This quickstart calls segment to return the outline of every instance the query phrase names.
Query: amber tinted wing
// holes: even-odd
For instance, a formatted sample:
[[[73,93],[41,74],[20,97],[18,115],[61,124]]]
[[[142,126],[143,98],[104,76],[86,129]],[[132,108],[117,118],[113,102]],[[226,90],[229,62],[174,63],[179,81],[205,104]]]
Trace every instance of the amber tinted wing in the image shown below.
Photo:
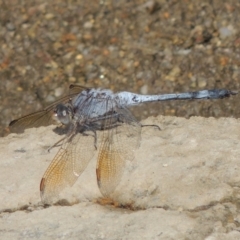
[[[46,108],[37,112],[32,113],[15,120],[11,121],[9,125],[10,132],[18,133],[22,133],[25,129],[34,127],[47,126],[53,124],[55,124],[55,121],[53,117],[54,111],[56,107],[59,103],[66,103],[72,98],[80,93],[81,91],[87,89],[82,86],[74,85],[70,85],[69,89],[70,93],[68,96],[63,97],[59,99],[55,102],[50,105]]]
[[[41,197],[43,202],[49,204],[57,200],[59,194],[64,188],[68,186],[72,186],[80,175],[84,171],[92,157],[95,151],[95,144],[94,146],[95,139],[94,132],[88,131],[83,134],[81,133],[77,133],[72,135],[65,140],[60,149],[56,155],[47,169],[41,181],[40,188]]]
[[[108,126],[113,125],[114,127],[104,131],[103,135],[103,139],[100,148],[98,159],[96,172],[98,185],[102,195],[107,197],[113,192],[120,181],[122,176],[126,160],[132,160],[134,157],[134,151],[140,144],[141,126],[134,118],[128,110],[123,108],[114,110],[118,113],[119,120],[117,124],[113,124],[114,120],[107,119],[105,125]]]

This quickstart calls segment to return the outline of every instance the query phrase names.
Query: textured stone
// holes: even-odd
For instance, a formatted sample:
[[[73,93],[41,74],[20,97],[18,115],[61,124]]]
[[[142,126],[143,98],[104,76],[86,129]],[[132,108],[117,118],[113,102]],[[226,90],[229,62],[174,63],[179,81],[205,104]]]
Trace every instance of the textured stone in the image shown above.
[[[0,140],[1,159],[0,164],[0,225],[1,239],[17,239],[21,238],[42,239],[166,239],[204,239],[208,240],[223,239],[240,239],[240,234],[238,230],[240,182],[240,131],[240,121],[232,118],[219,118],[221,119],[193,117],[188,120],[181,118],[159,116],[155,118],[149,118],[142,123],[147,124],[158,124],[161,128],[161,132],[152,127],[146,127],[142,129],[142,139],[140,148],[135,152],[135,159],[127,163],[124,175],[119,185],[111,196],[113,205],[109,205],[101,199],[101,195],[97,187],[95,172],[96,160],[96,154],[85,171],[79,178],[75,185],[62,193],[61,197],[63,206],[58,205],[45,208],[41,203],[39,192],[39,182],[45,170],[56,153],[58,149],[54,147],[49,154],[47,148],[62,138],[51,131],[52,127],[42,127],[38,129],[31,129],[20,135],[12,134]]]

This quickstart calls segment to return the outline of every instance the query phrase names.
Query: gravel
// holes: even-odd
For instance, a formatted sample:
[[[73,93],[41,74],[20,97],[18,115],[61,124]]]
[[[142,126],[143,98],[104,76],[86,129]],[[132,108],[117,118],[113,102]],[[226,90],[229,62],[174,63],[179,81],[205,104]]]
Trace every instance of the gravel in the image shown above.
[[[137,0],[99,1],[64,1],[58,0],[48,1],[40,0],[34,1],[18,0],[0,1],[0,99],[1,103],[0,130],[2,136],[6,133],[4,129],[10,121],[23,115],[40,109],[64,95],[68,94],[68,85],[73,83],[93,87],[105,87],[116,91],[125,90],[148,94],[194,91],[201,89],[224,88],[235,90],[239,88],[240,64],[240,24],[239,20],[240,8],[240,3],[232,0],[227,2],[222,0],[216,1],[166,1],[162,0],[150,1]],[[187,118],[192,116],[235,117],[240,117],[239,96],[229,99],[210,101],[177,101],[146,105],[135,110],[134,114],[140,119],[150,115],[169,115],[182,116]]]

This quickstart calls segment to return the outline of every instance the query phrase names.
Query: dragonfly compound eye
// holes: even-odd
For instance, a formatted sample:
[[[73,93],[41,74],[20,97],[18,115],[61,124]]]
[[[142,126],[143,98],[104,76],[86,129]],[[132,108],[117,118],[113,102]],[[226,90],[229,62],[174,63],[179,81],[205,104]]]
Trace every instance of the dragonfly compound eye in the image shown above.
[[[57,118],[62,124],[67,125],[70,123],[70,113],[68,107],[62,104],[58,104],[56,107],[55,113]]]

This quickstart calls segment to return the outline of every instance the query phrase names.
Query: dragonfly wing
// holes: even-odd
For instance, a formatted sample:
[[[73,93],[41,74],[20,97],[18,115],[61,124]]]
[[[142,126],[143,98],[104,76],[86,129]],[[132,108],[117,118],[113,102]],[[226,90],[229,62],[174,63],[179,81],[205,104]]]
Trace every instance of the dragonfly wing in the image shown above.
[[[51,203],[56,200],[57,200],[61,191],[68,186],[72,186],[87,166],[89,162],[93,156],[95,149],[95,136],[93,132],[87,131],[89,132],[79,133],[75,133],[70,136],[65,140],[60,149],[50,164],[42,178],[40,185],[40,190],[42,201],[45,203]]]
[[[119,114],[118,119],[117,125],[109,129],[104,131],[103,136],[103,140],[100,147],[100,151],[98,157],[97,167],[96,172],[98,185],[102,195],[108,197],[115,189],[119,183],[121,179],[123,173],[126,160],[132,160],[134,157],[134,151],[140,144],[141,125],[134,119],[130,112],[126,109],[118,109],[117,112]],[[109,126],[111,120],[106,120],[106,126]]]
[[[82,91],[88,89],[84,87],[77,85],[70,85],[69,87],[69,91],[70,91],[69,95],[63,97],[59,99],[44,109],[27,115],[15,120],[11,121],[9,125],[10,132],[18,133],[22,133],[25,129],[30,128],[43,126],[47,126],[52,124],[56,124],[56,119],[53,118],[54,112],[56,108],[57,105],[61,103],[65,104],[72,100],[71,99],[77,95]]]
[[[90,89],[89,88],[79,85],[75,84],[71,84],[69,87],[69,90],[70,94],[78,94],[84,90]]]
[[[15,120],[11,121],[9,125],[9,128],[12,133],[20,133],[24,132],[25,129],[34,127],[47,126],[51,124],[54,124],[53,113],[53,112],[45,110],[43,110],[25,116]]]

